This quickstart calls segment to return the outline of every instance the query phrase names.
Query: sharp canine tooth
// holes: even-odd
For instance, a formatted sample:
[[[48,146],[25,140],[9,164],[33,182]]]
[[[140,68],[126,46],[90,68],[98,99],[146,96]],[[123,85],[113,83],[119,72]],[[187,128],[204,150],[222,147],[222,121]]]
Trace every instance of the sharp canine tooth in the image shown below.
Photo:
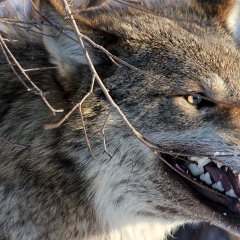
[[[216,183],[212,184],[212,188],[216,189],[222,192],[224,191],[224,189],[221,182],[219,181]]]
[[[200,180],[205,182],[209,185],[213,184],[212,183],[210,176],[210,175],[207,171],[205,174],[201,174],[200,176]]]
[[[234,190],[232,189],[230,190],[226,192],[225,191],[225,195],[232,197],[238,198],[237,197]]]
[[[198,176],[202,174],[203,172],[204,174],[204,171],[203,167],[200,167],[193,163],[189,163],[187,167],[188,167],[188,168],[191,172],[193,176]]]

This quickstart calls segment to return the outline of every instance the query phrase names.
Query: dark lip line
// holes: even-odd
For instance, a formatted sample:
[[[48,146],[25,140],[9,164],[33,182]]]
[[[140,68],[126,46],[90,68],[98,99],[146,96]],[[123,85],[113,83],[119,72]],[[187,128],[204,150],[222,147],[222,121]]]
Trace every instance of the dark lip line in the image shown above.
[[[185,179],[197,190],[203,195],[212,200],[223,205],[228,208],[228,209],[234,213],[240,214],[240,202],[237,198],[233,198],[222,194],[208,187],[203,185],[199,182],[197,180],[193,180],[191,176],[184,172],[179,170],[171,156],[168,154],[171,158],[171,160],[166,160],[166,159],[162,157],[161,152],[157,151],[154,151],[155,154],[157,154],[158,158],[162,161],[173,170],[180,175]]]

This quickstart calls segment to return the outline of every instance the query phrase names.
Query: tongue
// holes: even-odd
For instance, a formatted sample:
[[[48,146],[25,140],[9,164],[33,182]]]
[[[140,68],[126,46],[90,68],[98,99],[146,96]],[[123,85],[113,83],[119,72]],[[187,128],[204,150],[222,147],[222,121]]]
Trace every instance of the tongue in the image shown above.
[[[236,176],[230,168],[223,166],[220,168],[219,169],[215,163],[211,163],[204,166],[204,170],[210,174],[212,180],[216,183],[220,181],[223,187],[226,192],[231,190],[233,188],[238,198],[240,198],[240,182],[238,177],[236,177]]]
[[[223,165],[220,170],[215,164],[209,164],[203,167],[206,172],[209,172],[211,177],[212,181],[216,183],[220,181],[221,182],[223,187],[225,191],[229,191],[229,190],[233,189],[233,187],[228,177],[226,171],[225,173],[225,168]]]
[[[235,192],[239,199],[240,197],[240,182],[239,175],[238,173],[237,177],[229,167],[227,170],[227,175],[232,184],[233,188]]]

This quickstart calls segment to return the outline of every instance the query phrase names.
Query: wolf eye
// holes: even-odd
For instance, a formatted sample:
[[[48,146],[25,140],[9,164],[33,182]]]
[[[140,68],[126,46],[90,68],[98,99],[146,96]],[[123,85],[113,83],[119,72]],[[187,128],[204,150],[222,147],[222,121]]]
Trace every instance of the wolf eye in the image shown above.
[[[191,104],[197,107],[198,109],[202,107],[211,107],[215,106],[215,103],[209,100],[206,100],[205,97],[202,98],[201,95],[204,96],[204,95],[205,94],[197,93],[196,95],[192,94],[194,95],[188,95],[184,96],[187,101]]]
[[[187,96],[186,97],[187,101],[193,105],[197,106],[197,105],[201,103],[202,99],[199,95],[189,95]]]
[[[188,102],[194,105],[199,105],[201,103],[202,99],[200,96],[196,95],[189,95],[186,97]]]

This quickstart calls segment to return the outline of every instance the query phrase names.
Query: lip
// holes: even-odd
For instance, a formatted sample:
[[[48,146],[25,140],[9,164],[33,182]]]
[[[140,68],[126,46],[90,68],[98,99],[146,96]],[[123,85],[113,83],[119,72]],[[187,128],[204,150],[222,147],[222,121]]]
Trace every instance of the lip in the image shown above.
[[[182,157],[178,155],[171,155],[154,150],[155,154],[157,154],[160,160],[162,161],[178,174],[184,178],[198,191],[203,195],[208,198],[216,202],[221,204],[227,208],[234,213],[240,214],[240,183],[239,179],[236,174],[234,174],[231,168],[225,166],[221,167],[227,169],[225,175],[227,176],[226,180],[227,184],[232,186],[236,193],[236,197],[228,196],[221,192],[213,188],[206,184],[197,177],[194,177],[188,169],[184,166],[184,162],[182,159],[187,157]],[[212,161],[204,168],[210,170],[211,175],[214,179],[215,172],[214,167],[217,169],[217,165]],[[220,170],[218,170],[224,172],[224,169]]]

